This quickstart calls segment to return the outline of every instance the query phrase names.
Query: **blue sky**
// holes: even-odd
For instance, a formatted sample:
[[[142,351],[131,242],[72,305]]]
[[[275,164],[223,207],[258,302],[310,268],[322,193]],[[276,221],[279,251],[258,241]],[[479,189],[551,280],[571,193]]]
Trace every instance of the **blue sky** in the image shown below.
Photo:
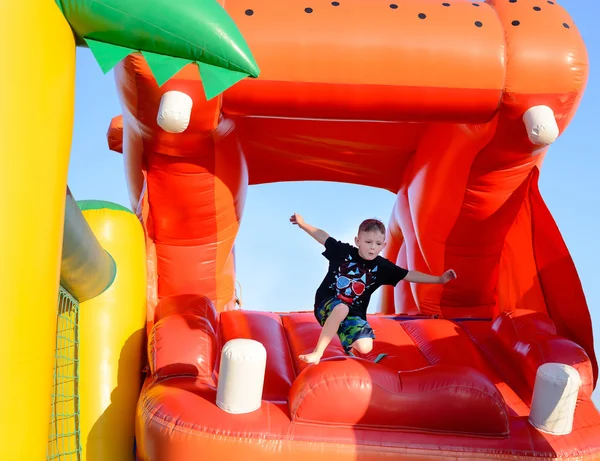
[[[286,311],[311,309],[314,293],[324,274],[326,262],[320,253],[322,248],[308,236],[287,221],[291,213],[297,210],[309,222],[324,229],[339,239],[351,242],[358,224],[366,217],[378,217],[387,223],[395,198],[391,193],[372,188],[343,184],[306,182],[302,183],[283,183],[250,187],[236,250],[238,280],[242,286],[242,298],[246,309]],[[600,36],[596,19],[600,16],[600,3],[589,0],[561,0],[561,4],[570,12],[587,44],[591,66],[590,80],[581,105],[572,123],[551,148],[545,160],[540,179],[541,192],[561,231],[578,269],[593,320],[597,353],[600,345],[600,291],[598,263],[600,252],[600,195],[598,188],[600,169],[600,150],[595,140],[597,115],[593,112],[600,104],[600,79],[597,74],[600,61]],[[76,199],[102,199],[129,206],[121,155],[108,151],[106,133],[111,118],[121,112],[116,93],[113,74],[103,75],[88,49],[78,49],[76,104],[76,115],[69,178],[69,184]],[[600,391],[595,391],[594,401],[600,408]],[[344,197],[344,207],[337,205],[336,197]]]

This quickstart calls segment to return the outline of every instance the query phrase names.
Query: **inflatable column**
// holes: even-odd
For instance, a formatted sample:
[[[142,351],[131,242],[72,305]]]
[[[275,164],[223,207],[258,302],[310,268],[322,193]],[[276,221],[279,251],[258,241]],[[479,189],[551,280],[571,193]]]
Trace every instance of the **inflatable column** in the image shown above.
[[[79,205],[85,218],[100,244],[115,260],[116,270],[114,281],[108,289],[99,295],[80,304],[79,392],[80,404],[80,436],[82,451],[81,459],[121,461],[133,460],[134,442],[135,410],[142,382],[142,370],[145,363],[146,291],[146,258],[144,232],[138,218],[126,208],[111,203],[98,201],[80,201]]]
[[[122,149],[131,204],[135,202],[147,230],[151,287],[156,284],[156,296],[161,298],[183,294],[200,294],[210,299],[218,311],[235,308],[235,273],[233,249],[243,211],[249,178],[246,160],[239,141],[234,119],[221,119],[222,96],[206,101],[203,87],[194,66],[188,66],[159,89],[143,57],[132,54],[115,67],[117,90],[122,101]],[[118,151],[119,123],[116,119],[108,132],[112,147]],[[149,322],[153,319],[152,302],[149,311]],[[145,104],[137,104],[142,98]]]
[[[65,197],[74,112],[75,43],[71,29],[55,3],[47,0],[32,0],[27,2],[3,2],[0,17],[0,59],[2,66],[0,77],[0,159],[0,288],[2,295],[0,334],[0,349],[3,353],[2,376],[0,387],[0,412],[4,423],[0,432],[0,451],[4,460],[45,460],[50,415],[56,323]]]

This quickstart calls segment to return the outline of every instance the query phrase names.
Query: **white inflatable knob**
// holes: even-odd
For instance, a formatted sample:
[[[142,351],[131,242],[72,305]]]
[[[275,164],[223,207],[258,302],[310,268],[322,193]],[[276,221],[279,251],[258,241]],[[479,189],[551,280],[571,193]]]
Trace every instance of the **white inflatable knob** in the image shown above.
[[[261,407],[266,364],[266,349],[259,341],[239,338],[228,341],[222,348],[216,402],[217,406],[228,413],[236,414],[249,413],[257,410]]]
[[[541,105],[532,107],[525,112],[523,119],[529,139],[534,145],[550,145],[559,137],[559,129],[552,109],[547,106]]]
[[[189,125],[193,103],[192,98],[188,95],[182,92],[176,91],[170,91],[163,94],[157,116],[157,122],[160,127],[167,132],[172,133],[181,133],[185,131]]]
[[[542,432],[557,435],[565,435],[571,433],[579,389],[582,383],[579,373],[573,367],[558,363],[545,363],[538,368],[533,394],[529,420],[532,425]]]

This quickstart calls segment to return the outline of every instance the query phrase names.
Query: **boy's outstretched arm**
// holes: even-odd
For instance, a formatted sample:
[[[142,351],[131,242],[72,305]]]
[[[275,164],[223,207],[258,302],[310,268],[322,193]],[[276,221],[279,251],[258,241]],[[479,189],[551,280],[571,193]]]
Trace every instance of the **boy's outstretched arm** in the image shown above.
[[[295,213],[291,216],[290,221],[293,224],[298,225],[299,227],[310,235],[321,244],[325,244],[326,240],[330,237],[328,233],[322,230],[308,224],[304,220],[301,215]]]
[[[440,276],[435,276],[427,274],[412,270],[410,270],[404,279],[406,281],[415,283],[438,284],[444,284],[456,278],[456,273],[451,269],[445,272]]]

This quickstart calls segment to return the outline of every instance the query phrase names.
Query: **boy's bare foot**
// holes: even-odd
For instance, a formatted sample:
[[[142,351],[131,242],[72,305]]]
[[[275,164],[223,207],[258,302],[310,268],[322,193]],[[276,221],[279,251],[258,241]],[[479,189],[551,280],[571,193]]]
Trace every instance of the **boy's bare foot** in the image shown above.
[[[299,355],[299,359],[307,363],[311,364],[315,364],[315,365],[319,363],[322,356],[323,355],[316,352],[312,352],[314,353]]]

